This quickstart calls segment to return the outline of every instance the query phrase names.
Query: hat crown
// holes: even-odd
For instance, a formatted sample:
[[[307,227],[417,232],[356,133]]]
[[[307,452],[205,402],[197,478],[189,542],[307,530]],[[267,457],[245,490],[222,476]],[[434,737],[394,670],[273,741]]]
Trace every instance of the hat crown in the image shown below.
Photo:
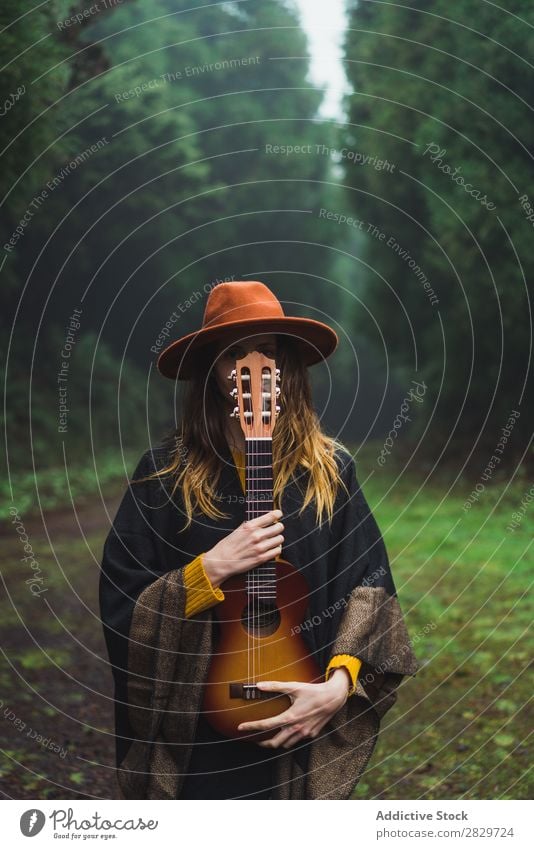
[[[211,345],[222,339],[228,339],[227,331],[233,334],[238,330],[248,335],[268,333],[290,335],[294,340],[304,365],[309,366],[329,356],[336,348],[338,341],[337,333],[328,325],[314,319],[287,315],[278,299],[265,284],[259,281],[227,281],[216,284],[210,291],[205,308],[202,328],[189,333],[168,345],[158,356],[157,367],[163,375],[172,379],[190,379],[194,375],[196,354],[204,346]]]
[[[228,322],[247,321],[258,319],[278,318],[286,316],[279,301],[266,285],[258,281],[230,281],[217,284],[211,291],[207,300],[203,320],[203,327],[214,327]]]

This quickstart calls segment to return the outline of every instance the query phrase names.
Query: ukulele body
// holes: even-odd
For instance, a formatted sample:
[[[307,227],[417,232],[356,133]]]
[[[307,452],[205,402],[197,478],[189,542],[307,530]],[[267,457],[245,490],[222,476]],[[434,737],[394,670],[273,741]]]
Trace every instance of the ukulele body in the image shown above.
[[[216,649],[212,656],[205,687],[202,711],[209,724],[222,735],[236,739],[258,740],[273,737],[278,729],[254,733],[237,731],[239,723],[259,720],[280,714],[290,706],[289,696],[263,693],[254,686],[258,681],[295,681],[318,684],[323,678],[318,666],[301,636],[295,631],[304,618],[307,605],[307,584],[301,573],[286,561],[279,559],[270,564],[276,569],[276,601],[262,602],[247,593],[247,573],[231,577],[221,586],[226,598],[214,608],[214,613],[220,624],[220,633]]]

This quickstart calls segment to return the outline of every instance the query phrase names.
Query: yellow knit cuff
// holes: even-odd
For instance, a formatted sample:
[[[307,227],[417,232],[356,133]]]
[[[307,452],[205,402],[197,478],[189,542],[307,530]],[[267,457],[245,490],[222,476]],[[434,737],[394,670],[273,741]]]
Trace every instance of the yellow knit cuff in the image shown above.
[[[183,578],[186,591],[185,617],[189,618],[213,606],[219,602],[224,600],[225,596],[221,589],[213,586],[203,567],[202,554],[197,556],[194,560],[184,567],[183,574]]]
[[[332,670],[339,667],[345,667],[349,673],[351,680],[351,686],[348,695],[350,696],[355,692],[358,674],[361,667],[362,663],[358,658],[350,655],[335,655],[329,662],[325,675],[325,680],[327,681]]]

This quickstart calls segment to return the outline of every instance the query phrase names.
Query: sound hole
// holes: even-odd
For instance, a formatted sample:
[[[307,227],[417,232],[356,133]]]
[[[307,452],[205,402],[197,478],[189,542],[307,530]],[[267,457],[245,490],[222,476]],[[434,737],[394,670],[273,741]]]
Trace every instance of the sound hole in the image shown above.
[[[281,616],[279,611],[275,603],[269,601],[259,600],[251,600],[245,607],[242,612],[241,621],[244,628],[250,633],[257,636],[268,636],[276,632],[280,624]]]

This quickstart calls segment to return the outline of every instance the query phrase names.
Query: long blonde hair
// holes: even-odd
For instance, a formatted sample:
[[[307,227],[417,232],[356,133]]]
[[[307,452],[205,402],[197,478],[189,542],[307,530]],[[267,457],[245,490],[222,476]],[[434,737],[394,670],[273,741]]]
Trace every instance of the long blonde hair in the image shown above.
[[[328,522],[332,521],[337,489],[340,484],[347,490],[340,476],[334,453],[337,448],[345,448],[340,441],[323,433],[317,416],[312,406],[311,389],[307,368],[303,365],[293,341],[279,335],[276,362],[281,371],[280,411],[273,434],[273,508],[279,508],[281,496],[288,481],[293,477],[298,482],[298,469],[309,471],[308,482],[300,513],[314,500],[317,522],[321,526],[325,512]],[[167,466],[132,483],[169,476],[175,479],[170,496],[180,487],[186,515],[184,530],[190,525],[196,510],[214,519],[228,517],[216,505],[216,489],[223,466],[221,457],[228,450],[224,433],[225,417],[228,413],[217,384],[213,366],[215,349],[211,346],[201,350],[197,359],[194,377],[186,383],[180,425],[166,437],[171,443],[171,461]]]

